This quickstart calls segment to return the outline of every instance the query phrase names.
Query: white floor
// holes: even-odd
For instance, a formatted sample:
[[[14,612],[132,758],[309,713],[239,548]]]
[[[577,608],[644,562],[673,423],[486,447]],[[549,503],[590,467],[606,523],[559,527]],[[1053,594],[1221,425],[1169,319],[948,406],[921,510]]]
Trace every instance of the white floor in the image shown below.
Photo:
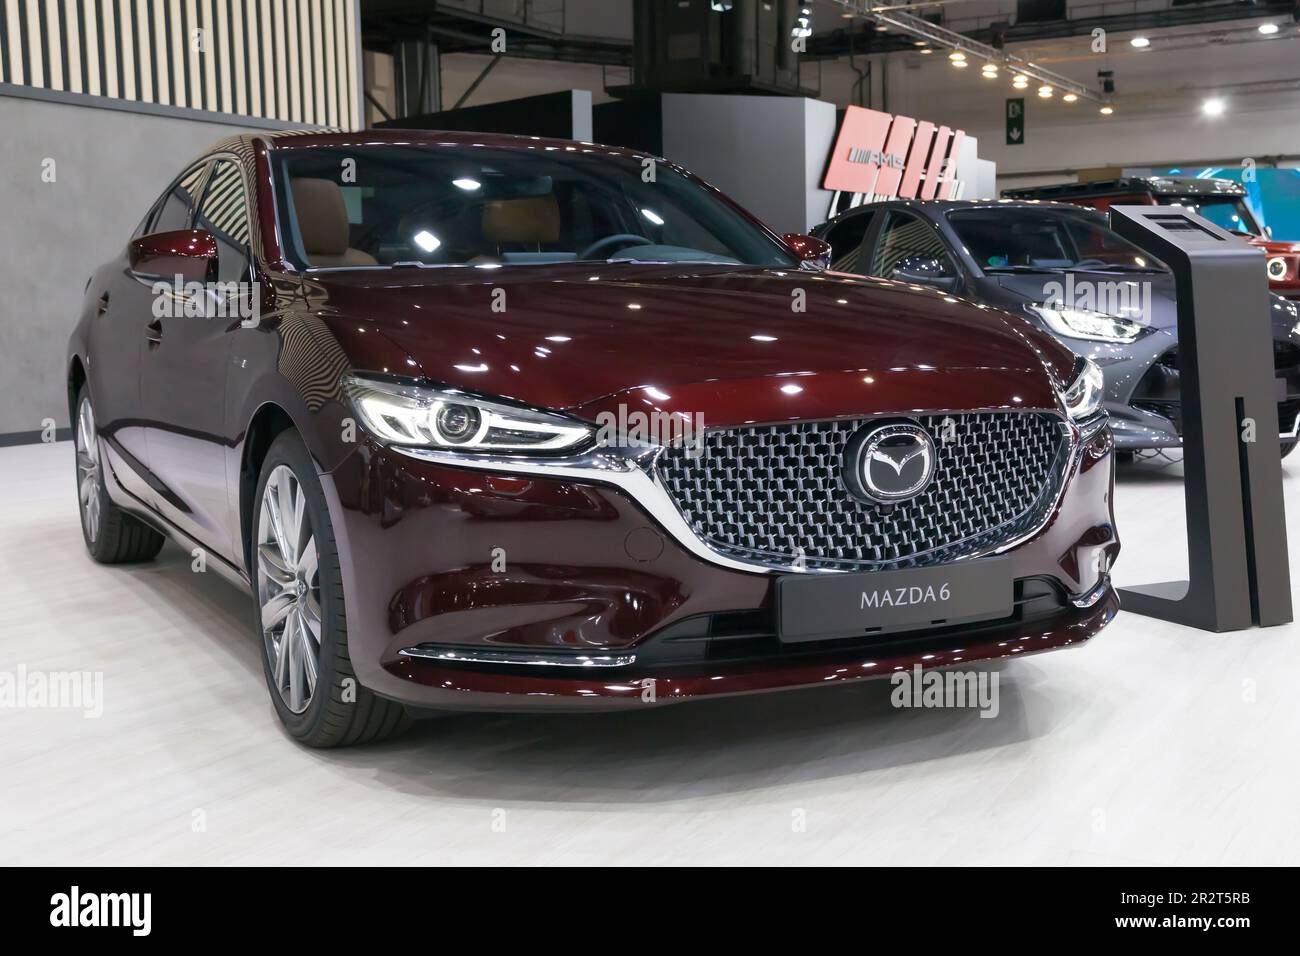
[[[104,673],[104,714],[96,720],[65,709],[0,708],[0,863],[822,863],[1300,864],[1300,625],[1215,636],[1125,614],[1085,648],[1020,659],[1000,668],[1001,714],[984,720],[971,710],[894,710],[884,682],[604,716],[450,717],[422,724],[399,741],[368,749],[311,753],[282,736],[267,698],[246,599],[212,574],[192,574],[188,557],[170,545],[155,565],[125,570],[95,566],[83,552],[74,504],[71,445],[0,448],[0,672],[86,670]],[[1140,465],[1122,472],[1117,495],[1125,551],[1115,572],[1123,584],[1172,578],[1184,567],[1179,469]],[[1293,544],[1300,542],[1300,464],[1286,463]],[[1292,578],[1300,577],[1300,546],[1292,546]]]

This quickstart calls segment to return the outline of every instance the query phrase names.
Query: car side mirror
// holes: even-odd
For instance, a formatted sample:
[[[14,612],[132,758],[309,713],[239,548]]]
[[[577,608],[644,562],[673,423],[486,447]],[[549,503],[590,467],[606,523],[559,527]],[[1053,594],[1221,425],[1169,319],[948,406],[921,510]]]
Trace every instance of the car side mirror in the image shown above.
[[[919,255],[903,257],[895,265],[889,274],[889,278],[906,282],[927,285],[950,291],[956,287],[958,279],[949,269],[946,261],[942,258]]]
[[[803,234],[789,233],[782,237],[786,245],[792,250],[802,263],[806,263],[816,268],[825,269],[830,265],[831,246],[823,240]]]
[[[139,276],[172,280],[178,275],[185,281],[206,282],[214,270],[218,255],[218,246],[212,234],[203,230],[178,230],[142,236],[131,241],[128,248],[130,269]]]

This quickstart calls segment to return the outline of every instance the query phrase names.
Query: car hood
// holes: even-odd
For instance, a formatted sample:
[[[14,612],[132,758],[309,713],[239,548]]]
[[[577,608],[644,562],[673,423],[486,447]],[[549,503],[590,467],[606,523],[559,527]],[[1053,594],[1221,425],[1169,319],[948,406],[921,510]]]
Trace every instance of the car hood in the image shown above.
[[[1074,356],[1049,337],[1016,318],[926,288],[836,273],[720,266],[601,263],[550,267],[353,270],[309,274],[310,297],[316,313],[348,334],[339,339],[353,345],[370,330],[393,342],[406,356],[404,366],[386,370],[544,407],[595,412],[621,396],[668,410],[707,410],[730,421],[764,421],[923,409],[998,407],[1056,407],[1052,381],[1068,377]],[[357,368],[372,367],[354,353]]]
[[[1250,243],[1263,249],[1271,255],[1300,254],[1300,242],[1272,239],[1256,236],[1248,238]]]

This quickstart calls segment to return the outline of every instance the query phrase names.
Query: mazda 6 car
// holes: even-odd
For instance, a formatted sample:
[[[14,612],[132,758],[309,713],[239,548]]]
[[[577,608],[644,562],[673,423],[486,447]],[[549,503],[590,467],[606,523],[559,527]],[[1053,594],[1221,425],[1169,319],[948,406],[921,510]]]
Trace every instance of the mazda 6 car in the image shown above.
[[[1111,229],[1103,214],[1066,203],[995,201],[899,200],[859,206],[812,230],[832,246],[832,268],[908,282],[1016,313],[1097,364],[1105,380],[1104,398],[1119,455],[1127,459],[1139,450],[1181,447],[1183,427],[1174,277],[1168,268]],[[1282,456],[1294,451],[1300,426],[1300,306],[1270,292],[1270,312]]]
[[[377,740],[424,712],[629,708],[850,681],[1080,644],[1098,632],[1118,609],[1108,572],[1119,548],[1112,513],[1112,446],[1097,368],[1024,321],[891,280],[834,275],[822,269],[826,245],[806,236],[774,234],[714,189],[663,159],[591,144],[475,134],[369,131],[243,136],[220,142],[167,185],[118,254],[90,277],[66,364],[83,533],[92,558],[109,563],[150,560],[168,536],[251,594],[250,616],[274,709],[292,737],[315,747]]]

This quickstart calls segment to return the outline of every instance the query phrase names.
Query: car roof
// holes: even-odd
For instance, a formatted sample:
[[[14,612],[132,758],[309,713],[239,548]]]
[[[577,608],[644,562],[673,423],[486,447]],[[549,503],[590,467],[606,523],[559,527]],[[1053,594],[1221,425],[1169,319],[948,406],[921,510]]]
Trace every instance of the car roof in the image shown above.
[[[1070,196],[1081,197],[1112,194],[1118,192],[1149,192],[1155,195],[1217,195],[1244,196],[1246,192],[1243,186],[1229,179],[1161,176],[1141,177],[1134,176],[1084,182],[1069,183],[1005,190],[1002,195],[1011,198]]]
[[[1072,203],[1041,200],[1000,199],[950,200],[888,199],[859,205],[843,212],[827,223],[832,223],[882,208],[905,208],[913,210],[931,219],[938,219],[950,211],[964,209],[995,208],[1022,208],[1055,209],[1073,214],[1096,212]]]
[[[534,136],[476,132],[384,128],[349,131],[338,129],[299,129],[275,131],[252,131],[228,137],[213,145],[207,153],[250,147],[256,141],[263,141],[269,150],[309,147],[356,147],[370,145],[380,145],[479,146],[526,150],[531,149],[595,152],[627,158],[640,159],[650,155],[644,151],[580,141]]]

